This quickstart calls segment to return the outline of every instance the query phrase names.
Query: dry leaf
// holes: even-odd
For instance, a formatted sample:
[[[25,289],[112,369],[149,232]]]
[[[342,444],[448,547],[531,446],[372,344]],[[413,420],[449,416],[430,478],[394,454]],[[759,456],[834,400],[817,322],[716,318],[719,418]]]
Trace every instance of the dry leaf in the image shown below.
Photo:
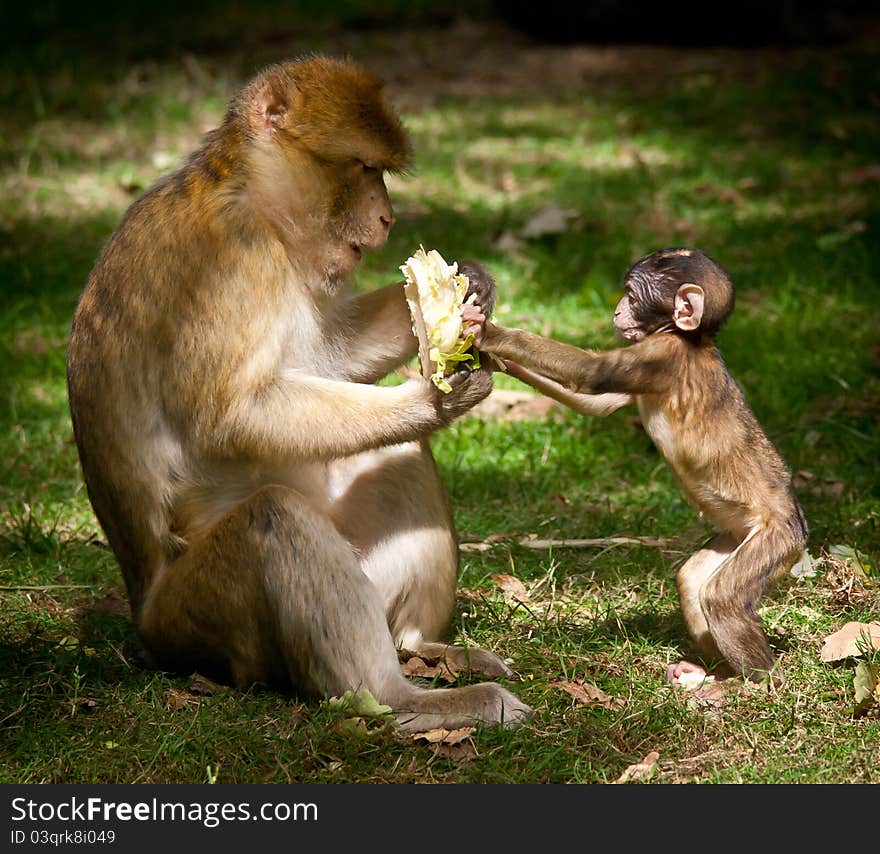
[[[856,668],[853,681],[856,705],[853,711],[857,715],[864,714],[874,705],[877,699],[878,685],[877,674],[868,662],[863,661],[858,664]]]
[[[527,602],[529,598],[527,590],[523,582],[514,576],[502,573],[496,573],[491,575],[500,590],[504,593],[506,598],[517,600],[521,602]]]
[[[826,637],[820,655],[822,661],[830,662],[864,654],[864,645],[867,641],[876,649],[880,649],[880,622],[864,623],[852,621],[847,623],[838,631]]]
[[[199,705],[199,700],[187,691],[173,688],[168,688],[165,693],[165,699],[167,708],[171,711],[180,711],[192,705]]]
[[[191,694],[206,696],[212,696],[227,690],[226,686],[218,684],[198,673],[193,673],[188,689]]]
[[[457,678],[457,674],[452,671],[445,661],[438,661],[434,664],[429,664],[424,660],[417,656],[413,656],[404,663],[401,664],[401,671],[405,676],[412,677],[419,677],[431,679],[439,678],[449,683],[454,683]]]
[[[435,729],[421,733],[414,733],[412,737],[415,742],[422,741],[433,747],[434,755],[444,757],[456,762],[466,762],[473,761],[477,756],[476,748],[471,738],[475,731],[475,727],[464,727],[452,730],[441,728]]]
[[[619,784],[631,782],[647,781],[653,775],[656,764],[659,758],[659,752],[653,751],[646,755],[642,762],[628,766],[615,782]]]
[[[622,698],[615,698],[588,682],[565,680],[560,680],[550,684],[565,691],[579,703],[586,705],[598,705],[610,709],[619,709],[626,705]]]
[[[474,727],[463,727],[451,730],[443,728],[438,728],[423,732],[412,734],[413,741],[418,741],[422,740],[434,744],[440,744],[455,745],[471,737],[477,728]]]

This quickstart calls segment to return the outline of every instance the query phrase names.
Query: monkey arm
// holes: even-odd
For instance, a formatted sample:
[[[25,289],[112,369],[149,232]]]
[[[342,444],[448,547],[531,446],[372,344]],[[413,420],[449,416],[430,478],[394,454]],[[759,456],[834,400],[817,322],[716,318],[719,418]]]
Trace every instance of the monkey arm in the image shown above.
[[[429,382],[419,379],[388,387],[329,379],[293,369],[280,371],[270,382],[254,383],[198,425],[199,439],[204,446],[221,454],[255,460],[329,460],[384,446],[420,439],[449,423],[488,395],[492,386],[491,371],[462,372],[451,381],[452,391],[445,395]]]
[[[255,458],[277,459],[283,458],[328,459],[346,456],[376,447],[412,440],[426,435],[441,425],[432,387],[422,380],[412,380],[396,386],[385,387],[328,379],[288,369],[270,385],[239,399],[218,417],[207,441],[229,453]]]
[[[505,359],[504,363],[508,374],[527,384],[551,398],[584,415],[601,417],[606,416],[622,407],[633,403],[633,395],[616,393],[594,394],[580,394],[570,391],[558,383],[530,370],[514,362]]]
[[[412,331],[412,322],[402,284],[395,284],[356,297],[348,304],[349,318],[347,339],[348,369],[350,379],[356,382],[373,383],[413,357],[418,350],[418,342]]]
[[[679,340],[674,336],[652,336],[632,346],[605,351],[586,350],[522,330],[502,327],[487,321],[478,346],[497,357],[514,361],[560,384],[570,391],[589,394],[611,393],[629,395],[662,393],[669,389],[674,371],[672,363],[677,357],[672,349]]]

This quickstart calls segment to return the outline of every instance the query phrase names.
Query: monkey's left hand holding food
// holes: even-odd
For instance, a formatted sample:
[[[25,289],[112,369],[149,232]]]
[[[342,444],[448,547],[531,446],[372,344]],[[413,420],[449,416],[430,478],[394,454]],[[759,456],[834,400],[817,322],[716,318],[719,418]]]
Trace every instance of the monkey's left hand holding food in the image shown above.
[[[426,252],[422,246],[400,268],[405,278],[404,289],[413,320],[413,330],[419,340],[419,354],[424,376],[431,379],[440,390],[449,394],[451,387],[445,377],[462,366],[474,371],[480,367],[479,353],[474,347],[474,336],[470,328],[473,318],[477,316],[473,307],[476,302],[480,305],[479,318],[490,312],[495,300],[495,286],[491,276],[476,262],[463,262],[460,268],[456,261],[448,265],[437,249]]]

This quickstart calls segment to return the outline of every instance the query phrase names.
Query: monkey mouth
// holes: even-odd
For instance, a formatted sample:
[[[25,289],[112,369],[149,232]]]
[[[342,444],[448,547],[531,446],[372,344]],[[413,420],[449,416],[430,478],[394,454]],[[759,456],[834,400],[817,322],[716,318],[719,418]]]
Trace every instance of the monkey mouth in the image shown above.
[[[349,245],[353,253],[358,261],[362,258],[363,252],[362,248],[359,244],[355,242],[351,242]]]
[[[644,336],[640,327],[634,326],[635,327],[619,328],[617,330],[621,338],[627,341],[634,342],[640,341]]]

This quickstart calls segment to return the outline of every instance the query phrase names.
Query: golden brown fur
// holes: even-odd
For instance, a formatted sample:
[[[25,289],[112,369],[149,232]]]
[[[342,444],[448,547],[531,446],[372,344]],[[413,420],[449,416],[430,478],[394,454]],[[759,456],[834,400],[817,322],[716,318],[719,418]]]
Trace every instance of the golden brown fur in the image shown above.
[[[627,275],[625,295],[614,315],[619,332],[637,344],[608,352],[584,350],[519,330],[507,329],[486,323],[481,335],[481,348],[511,362],[511,373],[581,412],[599,412],[601,400],[605,411],[634,401],[646,430],[672,468],[692,504],[722,532],[682,566],[677,576],[683,612],[690,632],[708,662],[725,662],[730,672],[760,679],[773,669],[775,659],[756,613],[760,598],[769,585],[793,565],[804,549],[808,528],[791,486],[789,471],[753,415],[741,391],[728,372],[714,344],[714,334],[733,308],[733,288],[725,272],[700,251],[680,249],[655,252],[636,263]]]
[[[492,377],[486,370],[454,377],[448,396],[420,378],[387,388],[372,384],[417,351],[401,283],[358,296],[351,278],[364,250],[382,246],[394,221],[382,171],[406,166],[410,142],[375,77],[352,62],[316,57],[265,69],[233,100],[224,120],[179,171],[163,179],[132,205],[100,254],[75,313],[68,354],[69,395],[74,429],[90,499],[122,568],[138,630],[154,663],[173,669],[207,668],[228,674],[242,687],[260,680],[317,696],[366,687],[410,728],[523,721],[530,709],[494,682],[438,692],[419,689],[399,674],[395,647],[436,649],[453,609],[459,555],[450,510],[426,437],[488,395]],[[471,649],[470,662],[496,674],[511,671],[493,654]],[[491,289],[491,279],[474,264],[474,288]],[[446,654],[461,659],[466,651],[450,646]]]

